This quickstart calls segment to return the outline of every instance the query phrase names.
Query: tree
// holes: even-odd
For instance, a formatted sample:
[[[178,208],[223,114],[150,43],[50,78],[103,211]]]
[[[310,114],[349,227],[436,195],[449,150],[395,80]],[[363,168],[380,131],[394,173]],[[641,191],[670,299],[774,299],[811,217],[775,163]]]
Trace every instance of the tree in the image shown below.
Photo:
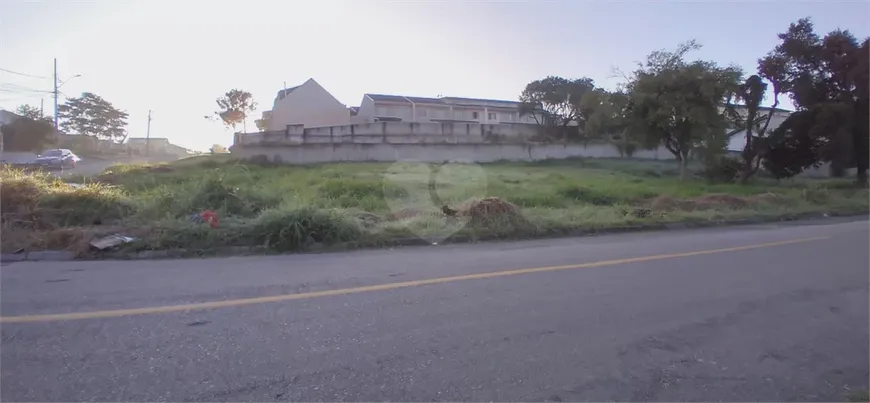
[[[229,153],[229,151],[226,147],[219,144],[213,144],[213,146],[209,149],[210,153],[214,154],[223,153]]]
[[[264,132],[267,131],[269,126],[270,120],[268,117],[264,117],[263,119],[259,119],[255,120],[255,123],[257,127],[260,132]]]
[[[122,142],[127,136],[126,130],[128,114],[124,111],[115,108],[112,104],[96,94],[85,92],[78,98],[70,98],[63,104],[58,107],[59,118],[62,120],[61,127],[64,131]]]
[[[573,122],[581,128],[586,117],[581,113],[580,103],[584,96],[595,89],[593,80],[588,78],[570,79],[554,76],[549,76],[543,79],[534,81],[528,84],[520,96],[519,116],[532,115],[540,126],[544,127],[547,133],[565,139],[570,138],[569,127]]]
[[[250,92],[244,91],[237,89],[233,89],[216,99],[219,110],[214,112],[214,116],[205,116],[206,119],[213,121],[217,118],[227,127],[232,128],[234,132],[236,127],[239,123],[243,123],[243,128],[246,132],[246,119],[249,113],[255,110],[257,105]]]
[[[626,93],[619,91],[611,92],[601,88],[597,88],[586,94],[580,103],[581,114],[585,116],[584,127],[584,135],[587,137],[601,137],[611,135],[622,135],[627,128],[626,112],[629,99]]]
[[[773,116],[778,105],[781,88],[780,79],[774,75],[770,75],[768,71],[761,74],[767,74],[768,78],[773,84],[774,102],[766,114],[760,112],[768,85],[760,75],[752,75],[742,84],[738,88],[735,99],[743,101],[747,112],[745,117],[736,113],[731,114],[735,125],[739,129],[745,131],[745,139],[744,148],[741,153],[742,165],[740,172],[740,182],[744,184],[756,173],[764,157],[768,141],[768,129]],[[730,112],[734,112],[733,105],[728,105]]]
[[[773,77],[779,81],[782,92],[788,93],[797,110],[775,131],[776,139],[771,139],[767,152],[777,156],[765,162],[765,167],[783,174],[795,174],[810,166],[817,166],[819,162],[831,162],[832,175],[841,176],[848,167],[856,167],[859,182],[866,184],[870,154],[870,88],[867,83],[870,78],[870,37],[860,43],[849,31],[835,30],[822,37],[815,33],[813,25],[808,17],[791,24],[786,32],[778,35],[781,42],[766,56],[759,60],[759,73],[766,78]],[[790,153],[803,156],[794,160],[784,157]],[[807,155],[815,155],[815,160],[802,157]],[[777,168],[778,162],[786,165]]]
[[[0,127],[0,135],[3,147],[2,149],[10,151],[29,151],[38,152],[45,148],[45,146],[54,142],[54,129],[53,124],[43,119],[36,120],[26,117],[22,117]]]
[[[21,116],[32,120],[53,122],[52,118],[44,115],[40,109],[27,104],[23,104],[18,106],[15,113]]]
[[[625,86],[629,98],[627,112],[630,134],[644,146],[650,148],[662,145],[675,156],[680,165],[681,179],[685,179],[688,174],[687,164],[690,152],[696,150],[704,153],[708,160],[724,151],[725,141],[725,130],[728,124],[728,118],[720,109],[721,105],[730,103],[730,98],[737,91],[742,73],[738,67],[720,67],[709,61],[688,62],[684,60],[686,54],[701,47],[693,41],[680,44],[674,52],[660,50],[651,53],[644,64],[640,64],[630,77]]]

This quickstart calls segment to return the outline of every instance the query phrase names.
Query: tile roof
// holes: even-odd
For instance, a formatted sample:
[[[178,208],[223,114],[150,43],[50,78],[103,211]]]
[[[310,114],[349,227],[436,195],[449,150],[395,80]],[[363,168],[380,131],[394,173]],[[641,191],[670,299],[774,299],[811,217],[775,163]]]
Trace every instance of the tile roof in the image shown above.
[[[456,97],[442,97],[442,101],[446,103],[456,105],[479,106],[508,107],[517,107],[521,103],[517,101],[498,100]]]
[[[368,97],[377,102],[388,102],[407,103],[411,103],[405,97],[401,96],[394,95],[376,94],[364,94]]]
[[[433,98],[395,95],[377,94],[364,94],[376,102],[388,102],[403,103],[428,104],[445,105],[493,107],[515,108],[521,103],[517,101],[513,101],[452,97]]]

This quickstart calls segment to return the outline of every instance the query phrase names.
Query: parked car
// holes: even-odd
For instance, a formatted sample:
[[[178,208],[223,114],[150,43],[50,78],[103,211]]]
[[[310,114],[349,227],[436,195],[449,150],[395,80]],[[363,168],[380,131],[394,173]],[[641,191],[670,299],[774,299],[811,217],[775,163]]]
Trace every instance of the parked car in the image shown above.
[[[50,170],[53,169],[70,169],[75,168],[76,164],[82,160],[68,149],[49,149],[38,155],[33,164],[39,167]]]

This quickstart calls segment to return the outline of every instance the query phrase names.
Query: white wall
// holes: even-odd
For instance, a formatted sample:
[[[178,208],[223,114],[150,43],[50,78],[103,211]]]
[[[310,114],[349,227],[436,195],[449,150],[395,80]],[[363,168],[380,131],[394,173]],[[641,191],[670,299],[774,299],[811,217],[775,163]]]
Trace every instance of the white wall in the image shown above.
[[[288,125],[302,124],[306,127],[316,127],[346,125],[350,124],[350,112],[345,105],[340,102],[314,80],[308,80],[285,97],[274,101],[271,118],[268,126],[269,130],[282,130]]]

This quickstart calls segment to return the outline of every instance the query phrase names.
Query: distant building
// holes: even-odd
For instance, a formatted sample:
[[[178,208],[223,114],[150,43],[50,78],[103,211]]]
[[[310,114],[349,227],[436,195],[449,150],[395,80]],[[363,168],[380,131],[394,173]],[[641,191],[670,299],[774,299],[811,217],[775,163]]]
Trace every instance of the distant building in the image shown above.
[[[302,125],[306,127],[322,127],[346,125],[350,124],[350,113],[347,107],[340,102],[318,83],[313,79],[309,79],[299,86],[283,89],[278,91],[271,111],[264,112],[261,120],[267,120],[265,127],[269,130],[283,130],[289,125]]]
[[[758,113],[756,124],[758,126],[763,127],[770,112],[773,112],[765,135],[767,135],[772,131],[778,127],[790,116],[792,112],[787,110],[777,108],[775,109],[768,107],[760,107]],[[741,128],[735,128],[727,133],[728,142],[726,148],[727,152],[732,155],[739,155],[744,149],[746,142],[746,130]],[[745,106],[740,105],[736,107],[738,113],[745,118],[748,111]],[[753,135],[758,136],[757,132]]]
[[[20,118],[21,118],[21,116],[14,113],[6,110],[4,109],[0,109],[0,126],[10,123]]]
[[[514,101],[453,97],[432,98],[381,94],[365,94],[359,107],[357,115],[351,119],[356,123],[368,123],[381,121],[428,122],[461,122],[486,124],[517,123],[537,124],[536,118],[531,115],[520,116],[519,111],[520,102]]]
[[[183,147],[170,143],[167,138],[128,138],[126,144],[129,150],[140,155],[153,155],[174,156],[179,158],[188,156],[193,152]]]

